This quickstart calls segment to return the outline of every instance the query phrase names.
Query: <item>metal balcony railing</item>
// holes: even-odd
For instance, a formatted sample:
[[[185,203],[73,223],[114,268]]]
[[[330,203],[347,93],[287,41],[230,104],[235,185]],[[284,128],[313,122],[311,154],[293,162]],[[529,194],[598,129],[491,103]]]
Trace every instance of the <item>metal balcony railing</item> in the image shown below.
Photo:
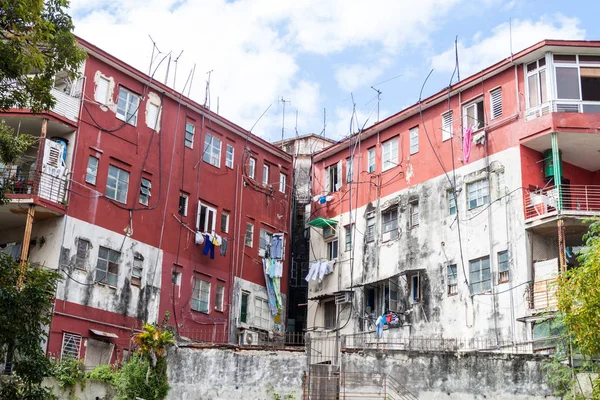
[[[0,188],[5,191],[6,197],[11,198],[33,197],[36,196],[57,203],[64,203],[66,196],[67,178],[63,176],[55,176],[39,171],[23,171],[18,168],[0,168]]]
[[[574,214],[579,213],[583,215],[600,215],[600,185],[561,185],[561,196],[557,187],[553,186],[537,190],[525,190],[524,196],[525,206],[525,220],[529,219],[554,215],[558,213],[559,208],[563,211]]]
[[[596,113],[600,112],[600,102],[591,101],[569,100],[553,100],[528,109],[525,112],[525,120],[529,121],[548,114],[552,112],[565,113]]]

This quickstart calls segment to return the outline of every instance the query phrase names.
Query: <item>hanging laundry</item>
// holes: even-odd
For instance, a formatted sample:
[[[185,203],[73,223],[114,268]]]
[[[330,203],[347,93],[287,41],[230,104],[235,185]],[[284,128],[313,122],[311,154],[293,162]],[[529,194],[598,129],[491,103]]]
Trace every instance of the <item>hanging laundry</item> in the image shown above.
[[[212,238],[212,241],[213,245],[218,247],[221,246],[222,240],[223,239],[219,236],[220,235],[214,234]]]
[[[318,273],[318,271],[320,264],[318,261],[313,261],[311,264],[308,274],[305,279],[308,282],[312,279],[314,275]]]
[[[271,250],[270,254],[271,258],[278,259],[282,259],[283,257],[283,234],[277,234],[272,236],[271,243]]]
[[[203,232],[196,232],[195,235],[195,243],[200,245],[204,243],[204,237],[202,233]]]
[[[328,268],[329,264],[327,261],[323,261],[320,263],[318,277],[318,282],[320,282],[324,279],[323,278],[327,273]]]
[[[225,256],[228,248],[228,239],[224,238],[222,239],[222,243],[220,247],[220,254],[221,256]]]
[[[204,242],[203,255],[208,255],[210,251],[210,258],[213,259],[214,259],[215,246],[209,238],[208,239],[209,235],[207,233],[207,240]]]
[[[378,339],[383,337],[383,330],[385,318],[382,314],[376,321],[376,338],[378,338]]]
[[[276,303],[278,310],[282,309],[282,299],[280,287],[280,278],[276,277],[271,279],[273,280],[272,281],[274,289],[276,299]]]
[[[274,284],[271,278],[265,272],[264,274],[266,284],[268,299],[269,308],[271,312],[272,316],[276,316],[278,312],[277,299],[275,292]],[[265,259],[263,259],[263,265],[264,271],[268,270],[268,261]]]
[[[464,163],[468,163],[470,155],[471,147],[472,135],[473,127],[474,126],[470,125],[464,130],[463,141],[463,153]]]
[[[283,271],[283,262],[281,261],[276,261],[275,276],[278,277],[282,277]]]

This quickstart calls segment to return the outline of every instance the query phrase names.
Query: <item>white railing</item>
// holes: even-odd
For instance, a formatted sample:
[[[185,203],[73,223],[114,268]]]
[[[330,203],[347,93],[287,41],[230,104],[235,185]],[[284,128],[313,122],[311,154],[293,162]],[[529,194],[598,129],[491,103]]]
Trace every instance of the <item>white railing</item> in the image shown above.
[[[559,208],[563,211],[571,214],[594,215],[600,215],[600,185],[561,185],[562,196],[559,196],[559,192],[557,187],[548,187],[543,189],[531,191],[526,189],[524,195],[525,207],[525,218],[528,219],[553,215],[558,213]]]
[[[528,121],[548,114],[551,112],[584,113],[600,113],[600,102],[594,101],[566,100],[553,100],[525,110],[525,120]]]

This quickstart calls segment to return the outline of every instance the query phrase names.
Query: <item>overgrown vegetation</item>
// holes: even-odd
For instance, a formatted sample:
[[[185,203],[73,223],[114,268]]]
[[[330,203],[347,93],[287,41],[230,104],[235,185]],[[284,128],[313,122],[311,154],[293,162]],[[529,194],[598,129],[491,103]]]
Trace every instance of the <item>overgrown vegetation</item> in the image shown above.
[[[37,138],[31,135],[22,133],[16,134],[13,128],[7,125],[4,120],[0,120],[0,167],[8,168],[12,167],[26,150],[37,141]],[[9,179],[2,179],[0,186],[0,205],[5,204],[7,201],[5,194],[13,191],[13,182]],[[10,178],[10,176],[5,172],[1,178]]]
[[[52,372],[53,377],[57,380],[59,387],[69,390],[70,395],[73,396],[76,384],[80,384],[82,388],[85,387],[85,380],[87,376],[85,372],[82,360],[77,360],[69,358],[67,359],[58,361],[54,364]]]
[[[273,400],[294,400],[296,399],[294,390],[292,392],[285,394],[281,394],[277,392],[272,384],[267,384],[266,387],[266,392],[269,397]]]
[[[40,345],[42,341],[47,340],[47,334],[44,328],[50,324],[52,301],[60,274],[42,268],[27,265],[23,268],[8,255],[0,253],[0,359],[8,355],[13,365],[14,378],[4,380],[0,388],[0,400],[16,400],[23,399],[32,400],[53,398],[51,393],[41,385],[43,378],[51,373],[52,365],[45,355]],[[20,273],[24,274],[23,285],[19,288],[17,284]]]

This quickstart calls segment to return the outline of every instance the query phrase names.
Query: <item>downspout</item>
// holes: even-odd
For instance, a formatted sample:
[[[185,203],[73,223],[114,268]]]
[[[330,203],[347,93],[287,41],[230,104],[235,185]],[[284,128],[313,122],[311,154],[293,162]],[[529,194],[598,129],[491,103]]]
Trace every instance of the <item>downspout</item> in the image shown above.
[[[558,134],[554,131],[551,135],[552,147],[552,155],[553,167],[554,183],[557,190],[558,198],[556,206],[558,217],[557,224],[559,259],[559,268],[560,272],[566,272],[566,251],[564,225],[564,221],[562,217],[563,202],[562,191],[562,168],[560,160],[560,155],[558,143]]]
[[[233,292],[237,251],[233,250],[238,246],[239,238],[239,232],[237,224],[239,211],[237,206],[238,200],[238,193],[239,165],[236,166],[235,195],[235,208],[233,226],[233,233],[232,237],[235,242],[232,245],[230,274],[229,291],[228,297],[229,299],[229,330],[228,337],[232,338],[234,333],[233,328],[236,325],[231,323],[236,320],[235,319],[233,304],[234,304],[234,290]]]

